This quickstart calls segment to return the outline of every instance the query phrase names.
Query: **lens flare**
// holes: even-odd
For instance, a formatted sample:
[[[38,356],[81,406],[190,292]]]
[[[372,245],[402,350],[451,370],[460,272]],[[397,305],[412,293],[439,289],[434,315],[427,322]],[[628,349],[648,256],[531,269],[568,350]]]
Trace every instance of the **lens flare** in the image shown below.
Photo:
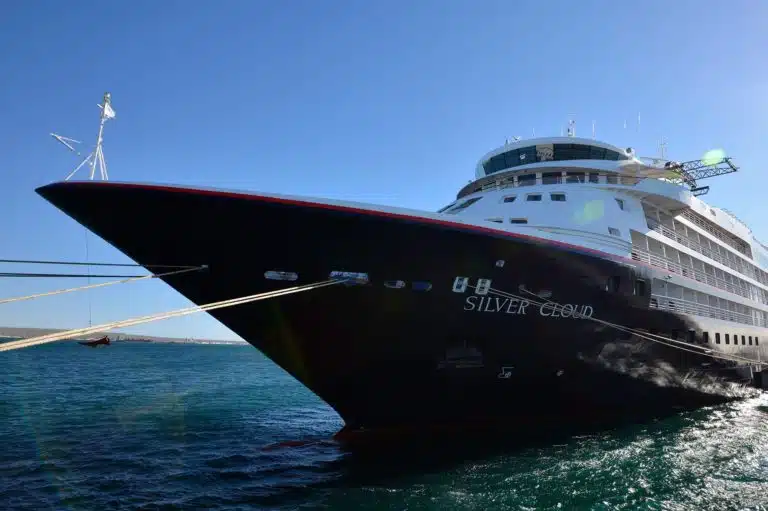
[[[706,165],[716,165],[720,163],[724,160],[726,156],[725,152],[721,149],[714,149],[706,152],[702,158],[702,162]]]

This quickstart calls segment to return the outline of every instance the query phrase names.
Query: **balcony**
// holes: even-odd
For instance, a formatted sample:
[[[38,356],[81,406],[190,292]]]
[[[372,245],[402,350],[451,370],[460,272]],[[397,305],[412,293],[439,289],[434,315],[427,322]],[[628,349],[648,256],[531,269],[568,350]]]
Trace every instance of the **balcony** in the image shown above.
[[[747,299],[753,300],[748,289],[727,281],[714,275],[709,274],[701,270],[687,265],[683,265],[668,258],[651,253],[637,247],[633,245],[631,254],[633,260],[641,261],[669,272],[683,276],[709,285],[743,297]]]
[[[720,320],[728,321],[762,327],[765,326],[763,321],[756,320],[751,315],[719,308],[707,305],[676,298],[652,294],[651,299],[650,308],[655,309],[664,310],[676,313],[707,317]]]

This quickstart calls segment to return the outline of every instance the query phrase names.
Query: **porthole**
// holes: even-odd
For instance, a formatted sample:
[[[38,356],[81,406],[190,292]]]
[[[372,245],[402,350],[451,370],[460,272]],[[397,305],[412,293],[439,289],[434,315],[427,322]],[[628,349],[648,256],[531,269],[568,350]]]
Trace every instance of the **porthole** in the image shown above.
[[[298,278],[298,274],[294,272],[276,271],[267,271],[264,275],[266,279],[271,280],[292,281],[296,281]]]
[[[429,282],[420,281],[416,281],[412,283],[412,289],[415,291],[419,291],[426,292],[431,290],[432,286],[433,285]]]

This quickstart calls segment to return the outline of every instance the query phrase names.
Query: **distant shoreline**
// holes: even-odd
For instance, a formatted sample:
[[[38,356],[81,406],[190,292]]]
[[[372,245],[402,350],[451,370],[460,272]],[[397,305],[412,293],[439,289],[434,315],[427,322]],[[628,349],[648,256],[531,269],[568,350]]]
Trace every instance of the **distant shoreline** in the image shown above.
[[[190,338],[158,337],[116,332],[99,332],[70,340],[81,340],[84,338],[94,338],[106,335],[114,342],[134,342],[157,343],[188,344],[210,344],[233,345],[247,345],[246,341],[238,340],[222,340],[212,339]],[[58,333],[66,331],[62,329],[32,328],[22,327],[0,327],[0,338],[25,339],[38,336]]]

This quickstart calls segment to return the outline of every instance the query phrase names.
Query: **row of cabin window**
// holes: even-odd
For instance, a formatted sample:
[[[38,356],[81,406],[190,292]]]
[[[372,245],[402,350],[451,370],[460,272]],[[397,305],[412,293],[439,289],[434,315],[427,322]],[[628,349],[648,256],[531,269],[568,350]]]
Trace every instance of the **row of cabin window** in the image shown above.
[[[596,184],[600,183],[601,174],[597,173],[574,172],[570,171],[566,172],[564,177],[562,171],[557,171],[553,172],[541,172],[541,184],[560,184],[564,183],[569,184],[592,183]],[[516,179],[517,186],[534,186],[537,182],[537,173],[514,176]],[[618,174],[604,174],[606,184],[619,184],[619,178]]]
[[[741,345],[747,345],[747,336],[748,338],[748,345],[753,345],[753,337],[749,336],[741,335]],[[709,343],[709,332],[703,332],[703,341],[705,344]],[[715,344],[721,344],[721,335],[719,332],[715,334]],[[730,344],[729,334],[725,333],[724,336],[725,343],[726,345]],[[733,343],[734,345],[738,345],[738,334],[734,334],[733,337],[734,342]],[[754,345],[759,347],[759,338],[755,336],[754,339]]]
[[[566,202],[566,197],[565,193],[550,193],[550,200],[556,202]],[[535,193],[531,193],[526,195],[526,201],[542,201],[542,194]],[[511,203],[516,201],[517,195],[512,195],[506,196],[502,199],[502,202],[507,203]],[[625,210],[625,203],[623,199],[615,198],[616,203],[621,210]]]
[[[512,187],[533,186],[537,184],[560,184],[564,183],[569,184],[592,183],[597,184],[601,183],[612,184],[634,185],[642,179],[641,177],[625,176],[620,176],[615,173],[609,173],[561,172],[542,172],[540,181],[537,176],[537,173],[509,176],[499,181],[493,181],[487,182],[466,193],[474,193],[489,190],[499,187],[503,188]]]

